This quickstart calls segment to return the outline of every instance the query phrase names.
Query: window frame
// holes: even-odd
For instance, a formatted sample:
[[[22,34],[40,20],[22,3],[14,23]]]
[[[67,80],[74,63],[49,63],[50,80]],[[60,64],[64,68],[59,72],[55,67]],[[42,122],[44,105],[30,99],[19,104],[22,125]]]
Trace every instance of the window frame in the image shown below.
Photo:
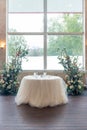
[[[9,12],[7,8],[7,37],[10,35],[43,35],[44,39],[44,46],[43,51],[45,52],[43,56],[43,58],[44,64],[43,62],[44,69],[42,70],[47,70],[48,72],[47,65],[47,36],[52,35],[82,35],[84,39],[83,44],[83,66],[85,69],[85,48],[84,47],[85,43],[84,45],[85,41],[85,27],[83,32],[47,32],[47,14],[50,12],[47,12],[47,0],[43,0],[43,6],[44,4],[43,8],[44,7],[42,14],[43,12],[44,18],[44,27],[43,32],[9,32],[8,29],[8,14],[13,12]],[[85,10],[84,3],[85,0],[82,0],[82,9],[83,19],[82,17],[83,21],[83,28],[85,24],[84,21],[85,21],[84,18],[85,20],[84,8]],[[61,12],[61,13],[65,14],[63,13],[69,13],[67,14],[72,13],[73,13],[73,14],[78,12]],[[8,4],[9,0],[7,0],[7,6]],[[8,60],[8,55],[7,56],[7,62]],[[35,13],[39,13],[37,12],[32,12]],[[8,54],[8,50],[7,49],[7,54]],[[53,71],[57,71],[55,70],[50,70]],[[10,8],[9,7],[9,6],[6,7]],[[8,42],[8,37],[7,40]],[[62,70],[57,70],[60,71]],[[16,13],[18,13],[17,11]],[[30,71],[32,71],[31,69]]]

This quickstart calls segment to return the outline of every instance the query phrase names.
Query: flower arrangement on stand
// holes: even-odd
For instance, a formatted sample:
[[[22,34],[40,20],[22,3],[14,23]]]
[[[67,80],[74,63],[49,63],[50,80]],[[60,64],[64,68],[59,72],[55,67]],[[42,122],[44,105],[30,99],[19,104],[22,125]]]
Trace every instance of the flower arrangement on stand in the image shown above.
[[[17,77],[18,75],[21,70],[21,68],[20,70],[17,66],[16,67],[14,63],[13,65],[13,62],[12,63],[6,64],[3,69],[3,71],[1,71],[0,82],[0,94],[3,95],[7,95],[12,94],[12,95],[17,93],[17,91],[19,84]]]
[[[65,76],[65,80],[67,85],[67,91],[69,95],[81,95],[84,89],[84,85],[82,80],[83,74],[84,73],[79,70],[80,66],[79,67],[77,61],[78,63],[78,58],[76,57],[70,57],[67,53],[66,49],[65,48],[60,52],[59,49],[57,49],[59,50],[57,51],[61,53],[58,55],[59,63],[62,64],[63,68],[64,67]]]
[[[3,69],[0,73],[0,94],[3,95],[15,95],[17,92],[19,85],[18,76],[19,74],[22,70],[21,66],[22,62],[22,58],[26,57],[28,55],[29,51],[28,49],[24,50],[20,49],[22,48],[21,47],[17,48],[17,49],[16,53],[14,57],[12,57],[11,61],[7,64],[4,65]]]

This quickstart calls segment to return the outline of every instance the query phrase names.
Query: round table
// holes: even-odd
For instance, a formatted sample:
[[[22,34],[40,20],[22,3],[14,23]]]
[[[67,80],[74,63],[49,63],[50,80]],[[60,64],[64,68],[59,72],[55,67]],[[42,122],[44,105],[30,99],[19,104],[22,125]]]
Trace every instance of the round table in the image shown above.
[[[44,76],[42,75],[36,76],[30,75],[32,76],[24,76],[24,77],[21,82],[18,92],[15,98],[15,103],[16,101],[17,105],[24,104],[28,104],[35,107],[41,108],[49,106],[55,106],[61,104],[65,104],[69,101],[68,100],[66,89],[66,85],[64,81],[61,77],[48,75]]]

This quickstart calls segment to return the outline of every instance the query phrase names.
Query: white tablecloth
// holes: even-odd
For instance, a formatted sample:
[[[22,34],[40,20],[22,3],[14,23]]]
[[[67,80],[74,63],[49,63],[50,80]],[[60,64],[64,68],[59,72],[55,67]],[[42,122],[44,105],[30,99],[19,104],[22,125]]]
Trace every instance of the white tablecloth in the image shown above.
[[[16,101],[17,105],[24,104],[28,104],[32,106],[42,108],[42,107],[51,106],[55,106],[61,104],[66,104],[68,101],[66,90],[66,85],[63,79],[59,77],[55,76],[51,76],[47,75],[43,77],[41,76],[36,77],[34,76],[25,76],[22,80],[17,94],[15,98],[15,103]]]

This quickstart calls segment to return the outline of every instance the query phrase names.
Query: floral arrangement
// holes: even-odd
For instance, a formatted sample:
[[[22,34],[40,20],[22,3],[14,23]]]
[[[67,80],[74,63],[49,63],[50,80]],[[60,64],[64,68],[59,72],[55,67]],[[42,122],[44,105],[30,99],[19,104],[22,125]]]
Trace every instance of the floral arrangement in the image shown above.
[[[82,94],[82,93],[84,89],[84,85],[82,79],[83,73],[78,69],[80,69],[80,65],[79,67],[78,65],[77,61],[78,63],[78,58],[76,57],[70,57],[67,53],[66,49],[64,48],[60,53],[58,56],[59,62],[64,68],[65,75],[65,79],[67,86],[67,91],[69,95],[78,95]],[[59,53],[59,48],[58,51]]]
[[[14,65],[16,64],[13,64],[13,62],[9,64],[6,64],[3,69],[3,71],[1,71],[0,80],[0,94],[4,95],[13,94],[11,95],[16,94],[19,84],[17,77],[19,73],[20,69],[19,68]]]
[[[19,74],[22,70],[21,68],[22,58],[26,57],[28,55],[29,51],[28,49],[26,50],[21,50],[21,47],[18,47],[16,52],[15,57],[12,57],[11,61],[7,64],[4,65],[3,69],[0,73],[0,94],[3,95],[10,95],[8,94],[15,95],[16,94],[19,86],[18,76]]]

